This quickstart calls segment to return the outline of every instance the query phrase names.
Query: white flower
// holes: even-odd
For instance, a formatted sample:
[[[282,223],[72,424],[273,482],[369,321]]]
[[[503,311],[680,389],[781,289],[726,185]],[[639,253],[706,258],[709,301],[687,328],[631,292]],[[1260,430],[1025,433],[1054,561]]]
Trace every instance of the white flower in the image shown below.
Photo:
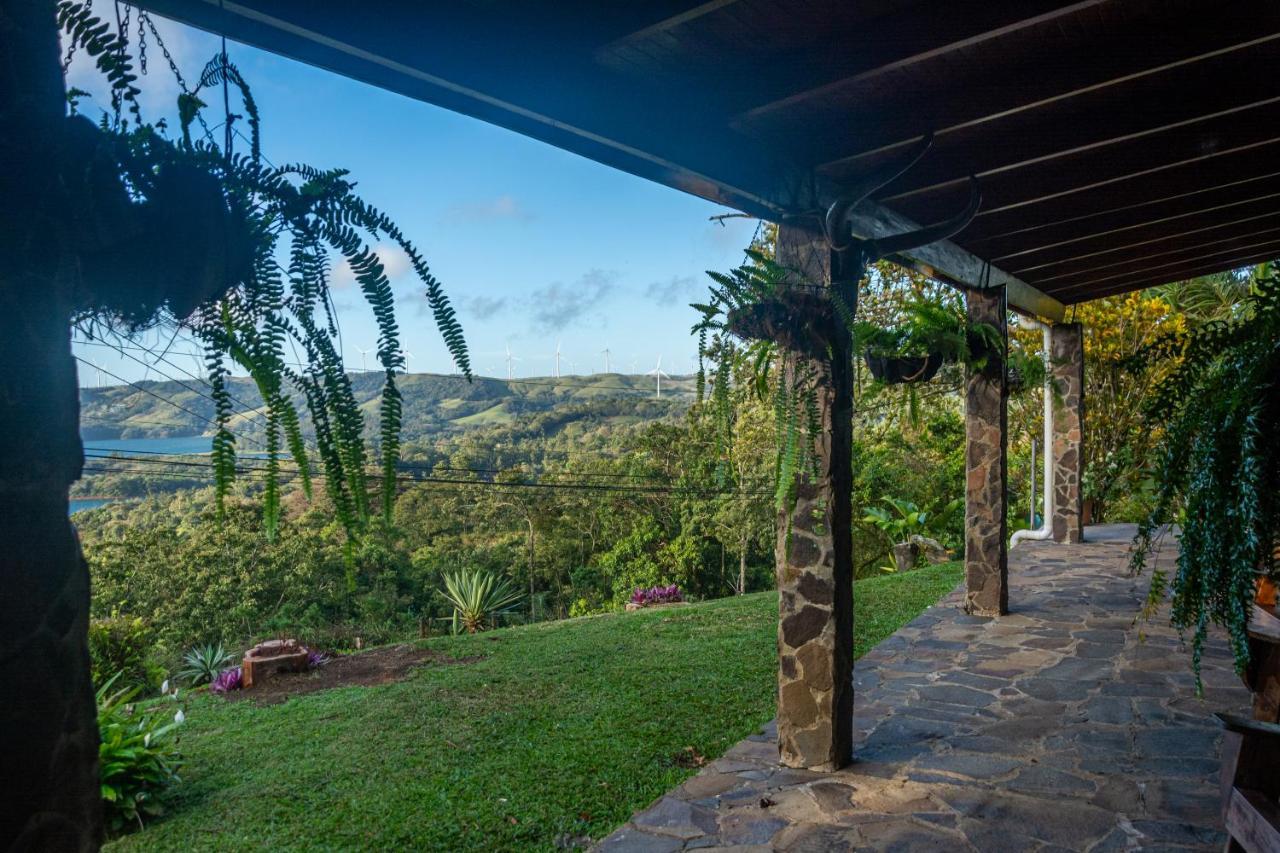
[[[169,682],[166,678],[161,685],[161,692],[166,695],[169,691]]]
[[[179,709],[176,713],[174,717],[175,722],[179,724],[183,723],[185,719],[185,715],[182,709]]]

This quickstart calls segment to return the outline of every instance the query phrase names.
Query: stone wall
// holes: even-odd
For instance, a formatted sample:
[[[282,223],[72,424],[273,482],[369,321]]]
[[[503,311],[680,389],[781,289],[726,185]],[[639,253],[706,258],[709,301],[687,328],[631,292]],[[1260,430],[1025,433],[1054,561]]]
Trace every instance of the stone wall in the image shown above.
[[[1000,615],[1008,612],[1007,523],[1006,514],[1007,456],[1007,386],[1003,352],[991,353],[982,370],[970,370],[966,391],[966,461],[965,550],[966,589],[964,608],[967,613],[978,615]],[[970,323],[991,323],[1006,337],[1006,295],[1003,287],[965,293]]]
[[[1052,521],[1053,539],[1058,542],[1077,543],[1082,542],[1082,507],[1081,478],[1083,465],[1084,379],[1083,348],[1083,329],[1079,323],[1054,325],[1051,330],[1051,370],[1058,399],[1055,403],[1053,441],[1054,465],[1054,511]]]

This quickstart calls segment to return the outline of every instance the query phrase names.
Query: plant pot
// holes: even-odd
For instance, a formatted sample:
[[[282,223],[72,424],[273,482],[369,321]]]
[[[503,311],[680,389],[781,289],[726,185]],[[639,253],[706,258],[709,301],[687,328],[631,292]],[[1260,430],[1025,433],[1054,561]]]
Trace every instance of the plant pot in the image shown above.
[[[1275,607],[1277,604],[1278,593],[1279,591],[1276,583],[1265,577],[1257,578],[1255,601],[1258,605],[1265,607]]]
[[[889,384],[902,384],[928,381],[934,377],[943,364],[943,357],[935,352],[925,356],[879,356],[869,352],[864,354],[864,360],[873,377],[877,380]]]

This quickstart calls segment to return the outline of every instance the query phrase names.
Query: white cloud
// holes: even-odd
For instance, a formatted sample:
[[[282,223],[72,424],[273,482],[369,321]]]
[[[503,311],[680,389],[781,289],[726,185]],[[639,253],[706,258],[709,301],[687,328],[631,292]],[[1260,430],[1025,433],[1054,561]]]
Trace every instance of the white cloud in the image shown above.
[[[570,286],[558,281],[533,291],[528,301],[529,311],[534,323],[534,327],[540,331],[560,330],[577,322],[612,295],[616,288],[620,275],[617,271],[593,269],[584,274]]]
[[[645,297],[660,305],[669,305],[675,303],[687,303],[698,295],[698,280],[693,276],[674,276],[668,280],[651,282],[645,289]]]
[[[517,199],[507,193],[493,199],[474,202],[460,203],[449,208],[443,217],[445,221],[479,222],[497,220],[507,220],[527,222],[535,218],[533,214],[523,208]]]
[[[383,266],[386,275],[393,285],[400,279],[413,271],[410,259],[400,247],[392,244],[379,244],[374,247],[374,252]],[[349,288],[355,284],[355,277],[345,257],[334,266],[331,278],[331,288],[338,290]]]

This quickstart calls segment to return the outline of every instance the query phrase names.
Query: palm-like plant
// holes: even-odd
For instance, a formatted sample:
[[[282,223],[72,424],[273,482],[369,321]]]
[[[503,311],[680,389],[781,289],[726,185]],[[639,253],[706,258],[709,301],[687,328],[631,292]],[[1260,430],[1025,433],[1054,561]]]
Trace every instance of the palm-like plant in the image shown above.
[[[192,686],[210,683],[225,669],[232,663],[232,657],[220,643],[192,647],[184,656],[183,661],[185,666],[179,673],[180,677],[187,679]]]
[[[927,539],[931,530],[951,517],[962,505],[961,499],[955,499],[944,505],[936,511],[923,510],[913,502],[886,496],[881,500],[885,507],[870,506],[864,510],[863,522],[873,524],[887,536],[892,546],[908,544],[921,541],[918,537]],[[896,554],[891,546],[889,553],[889,564],[881,568],[887,572],[899,571]]]
[[[443,576],[444,586],[443,594],[454,608],[453,625],[454,634],[463,628],[470,634],[495,626],[498,615],[514,611],[524,596],[505,579],[481,570],[463,570],[456,573],[447,573]]]

